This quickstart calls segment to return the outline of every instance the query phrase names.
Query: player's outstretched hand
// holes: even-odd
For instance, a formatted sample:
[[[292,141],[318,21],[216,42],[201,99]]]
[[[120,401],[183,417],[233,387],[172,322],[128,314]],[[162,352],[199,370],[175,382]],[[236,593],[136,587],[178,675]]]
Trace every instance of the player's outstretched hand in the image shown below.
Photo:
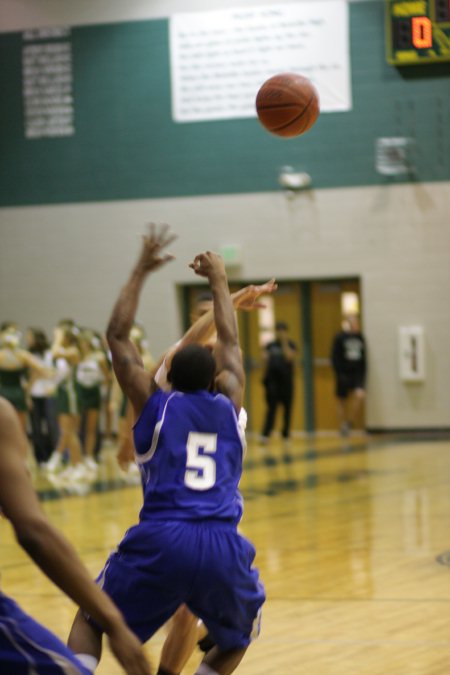
[[[250,285],[243,288],[233,294],[233,303],[236,309],[239,309],[249,311],[251,310],[265,307],[265,303],[257,301],[261,295],[268,294],[275,292],[278,287],[274,277],[265,283],[258,285]]]
[[[145,655],[141,644],[137,637],[123,624],[121,628],[108,635],[109,644],[113,653],[124,669],[127,675],[152,675],[152,670],[148,661]]]
[[[226,277],[225,266],[223,260],[219,254],[208,251],[204,253],[198,254],[195,258],[193,262],[189,264],[189,267],[193,269],[196,274],[211,279],[212,276],[218,275],[222,275]]]
[[[149,226],[149,231],[148,235],[143,235],[143,239],[141,253],[137,265],[138,269],[142,272],[148,272],[153,271],[175,258],[174,256],[168,253],[162,251],[173,242],[176,238],[175,234],[170,233],[169,226],[165,224],[158,226],[152,222]]]

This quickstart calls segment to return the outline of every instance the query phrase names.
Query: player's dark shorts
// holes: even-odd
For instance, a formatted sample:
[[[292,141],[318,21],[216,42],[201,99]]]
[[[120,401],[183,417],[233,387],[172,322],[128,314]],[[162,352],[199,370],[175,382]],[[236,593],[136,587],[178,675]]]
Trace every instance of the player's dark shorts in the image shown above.
[[[85,668],[76,658],[66,645],[53,634],[30,617],[11,599],[0,593],[0,671],[2,675],[28,675],[32,673],[36,675],[91,675],[91,671]]]
[[[98,579],[98,583],[110,596],[122,612],[128,624],[142,642],[146,642],[174,613],[181,604],[185,603],[195,615],[202,619],[215,643],[223,650],[247,646],[259,633],[261,607],[265,599],[264,589],[259,580],[258,570],[252,566],[255,555],[254,545],[237,533],[236,526],[221,522],[165,521],[152,520],[151,522],[142,522],[128,531],[118,548],[110,557]]]
[[[364,374],[359,372],[353,373],[339,373],[336,378],[336,386],[335,393],[338,398],[346,398],[350,393],[356,389],[365,389],[365,379]]]

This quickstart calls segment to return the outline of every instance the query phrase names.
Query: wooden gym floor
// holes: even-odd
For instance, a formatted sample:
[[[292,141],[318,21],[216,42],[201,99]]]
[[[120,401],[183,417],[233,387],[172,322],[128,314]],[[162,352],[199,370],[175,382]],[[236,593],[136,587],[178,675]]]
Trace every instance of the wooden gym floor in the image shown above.
[[[294,441],[287,450],[276,442],[264,449],[250,442],[241,488],[247,503],[241,529],[257,547],[257,563],[267,590],[261,637],[250,647],[238,671],[244,675],[341,675],[443,675],[450,672],[450,440],[424,437],[394,438],[354,436],[350,439],[330,438]],[[55,525],[66,532],[94,577],[129,525],[136,521],[141,499],[139,486],[102,491],[100,484],[95,492],[84,497],[75,496],[45,501],[44,508]],[[26,610],[65,640],[74,614],[74,606],[31,564],[14,540],[8,522],[0,522],[1,587]],[[115,675],[122,672],[106,649],[98,674]],[[145,647],[155,667],[164,635],[163,629]],[[192,674],[201,657],[196,653],[183,673]]]

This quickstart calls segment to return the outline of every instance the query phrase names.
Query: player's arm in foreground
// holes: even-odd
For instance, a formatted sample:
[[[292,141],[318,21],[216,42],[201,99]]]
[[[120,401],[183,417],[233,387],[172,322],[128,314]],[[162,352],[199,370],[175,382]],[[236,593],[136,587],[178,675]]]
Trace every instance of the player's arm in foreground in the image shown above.
[[[22,459],[22,455],[26,440],[14,410],[8,402],[0,398],[0,505],[4,514],[13,526],[17,540],[22,547],[46,575],[64,592],[85,611],[91,615],[108,635],[112,651],[127,673],[135,675],[149,675],[151,671],[139,641],[127,627],[120,613],[110,599],[95,584],[70,543],[51,525],[41,507]]]
[[[152,374],[145,370],[143,361],[136,347],[130,339],[130,332],[134,322],[141,292],[148,275],[174,258],[169,254],[162,251],[175,239],[175,235],[170,234],[167,226],[157,227],[151,223],[149,230],[149,234],[143,237],[141,253],[126,284],[122,289],[114,308],[109,322],[106,335],[112,356],[112,363],[115,375],[122,390],[132,403],[135,416],[139,415],[152,392],[153,382]]]

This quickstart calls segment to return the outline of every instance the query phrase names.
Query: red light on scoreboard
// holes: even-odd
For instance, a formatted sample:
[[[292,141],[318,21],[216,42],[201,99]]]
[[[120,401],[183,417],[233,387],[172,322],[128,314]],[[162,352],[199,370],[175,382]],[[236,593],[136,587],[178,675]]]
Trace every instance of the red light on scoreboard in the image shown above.
[[[414,65],[430,63],[450,62],[450,0],[385,0],[386,12],[386,51],[388,63],[398,66]]]
[[[433,45],[432,24],[429,18],[424,16],[420,16],[416,17],[412,17],[412,43],[416,49],[430,49]]]

